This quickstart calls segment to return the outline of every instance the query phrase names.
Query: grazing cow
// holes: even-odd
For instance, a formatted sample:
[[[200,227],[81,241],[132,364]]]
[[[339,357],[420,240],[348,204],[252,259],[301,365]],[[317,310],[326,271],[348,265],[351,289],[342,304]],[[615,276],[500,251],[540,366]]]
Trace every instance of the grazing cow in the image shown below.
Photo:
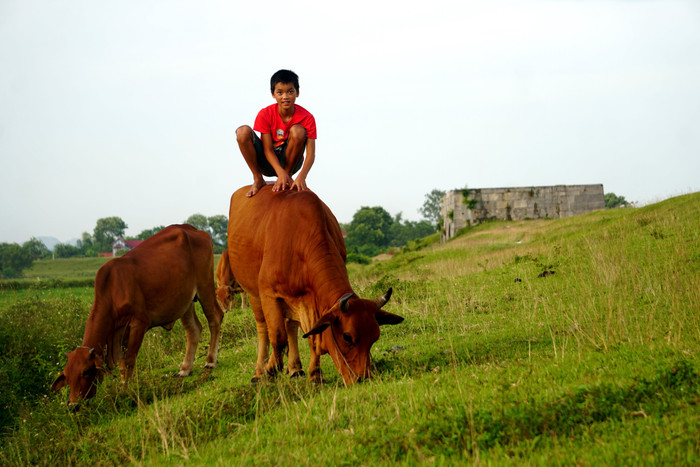
[[[389,300],[391,289],[376,300],[364,300],[355,295],[350,285],[345,265],[346,251],[339,225],[328,207],[311,190],[274,192],[271,185],[266,185],[252,198],[245,197],[250,187],[244,187],[232,194],[228,230],[228,253],[231,270],[236,280],[247,293],[256,319],[258,338],[258,358],[253,380],[283,370],[283,351],[289,346],[288,372],[292,376],[303,375],[298,349],[297,334],[300,325],[309,342],[311,351],[309,378],[321,382],[320,356],[328,352],[347,385],[370,376],[370,348],[380,335],[379,325],[400,323],[404,318],[379,309]],[[271,344],[272,354],[268,361],[268,348]]]
[[[209,324],[211,336],[206,368],[216,367],[220,330],[223,314],[215,295],[212,242],[208,234],[189,225],[173,225],[164,229],[121,257],[110,260],[98,270],[95,280],[95,299],[86,324],[82,346],[69,353],[66,367],[53,383],[51,389],[55,391],[68,384],[70,388],[69,403],[93,397],[96,391],[96,382],[119,361],[122,382],[126,384],[132,374],[137,354],[146,330],[160,325],[170,331],[179,318],[186,331],[187,344],[185,356],[178,375],[187,377],[191,372],[202,326],[196,315],[193,300],[199,300]]]
[[[231,304],[236,293],[242,292],[242,289],[238,285],[230,269],[228,250],[224,250],[217,264],[216,273],[217,286],[216,291],[217,298],[222,308],[227,311],[231,309]]]

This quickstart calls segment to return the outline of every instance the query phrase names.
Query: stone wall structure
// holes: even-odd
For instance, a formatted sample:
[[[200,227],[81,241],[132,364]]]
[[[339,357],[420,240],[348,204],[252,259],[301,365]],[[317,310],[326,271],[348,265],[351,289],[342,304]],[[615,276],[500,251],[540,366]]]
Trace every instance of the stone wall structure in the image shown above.
[[[491,219],[506,220],[517,220],[551,218],[563,218],[604,209],[604,195],[602,183],[591,185],[565,185],[530,187],[500,188],[489,188],[462,190],[453,190],[446,193],[442,200],[441,211],[443,225],[442,242],[452,238],[458,230],[467,226],[472,226]]]

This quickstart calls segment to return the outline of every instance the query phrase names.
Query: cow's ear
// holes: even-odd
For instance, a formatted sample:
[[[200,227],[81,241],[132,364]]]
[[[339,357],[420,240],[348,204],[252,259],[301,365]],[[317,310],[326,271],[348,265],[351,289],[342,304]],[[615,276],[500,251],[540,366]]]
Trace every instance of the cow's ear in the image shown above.
[[[378,310],[375,315],[375,317],[379,325],[393,325],[398,324],[404,321],[404,318],[395,314],[382,310]]]
[[[317,321],[309,332],[303,334],[302,338],[308,338],[309,336],[318,334],[322,333],[325,329],[329,327],[336,318],[332,313],[328,313],[322,317]]]
[[[64,373],[62,372],[54,381],[51,386],[51,391],[56,391],[60,389],[66,385],[67,381]]]

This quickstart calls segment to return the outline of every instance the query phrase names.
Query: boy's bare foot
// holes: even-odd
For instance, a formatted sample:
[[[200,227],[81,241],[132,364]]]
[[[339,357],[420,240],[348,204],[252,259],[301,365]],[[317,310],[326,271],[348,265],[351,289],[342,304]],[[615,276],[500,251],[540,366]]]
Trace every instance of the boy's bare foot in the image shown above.
[[[250,189],[246,195],[246,197],[250,197],[249,198],[253,196],[265,185],[265,181],[264,180],[259,182],[254,182]]]

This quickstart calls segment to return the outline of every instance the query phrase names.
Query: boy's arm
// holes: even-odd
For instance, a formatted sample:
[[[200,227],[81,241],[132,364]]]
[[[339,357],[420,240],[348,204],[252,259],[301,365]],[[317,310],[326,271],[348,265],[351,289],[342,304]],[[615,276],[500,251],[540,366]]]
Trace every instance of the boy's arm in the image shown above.
[[[303,165],[292,186],[291,189],[296,189],[299,191],[303,191],[308,189],[305,181],[308,174],[315,160],[315,139],[307,138],[306,149],[306,156]]]
[[[278,178],[273,187],[273,191],[282,191],[292,186],[292,180],[279,162],[273,146],[272,135],[268,133],[262,133],[261,136],[264,153],[266,158],[276,173]]]

